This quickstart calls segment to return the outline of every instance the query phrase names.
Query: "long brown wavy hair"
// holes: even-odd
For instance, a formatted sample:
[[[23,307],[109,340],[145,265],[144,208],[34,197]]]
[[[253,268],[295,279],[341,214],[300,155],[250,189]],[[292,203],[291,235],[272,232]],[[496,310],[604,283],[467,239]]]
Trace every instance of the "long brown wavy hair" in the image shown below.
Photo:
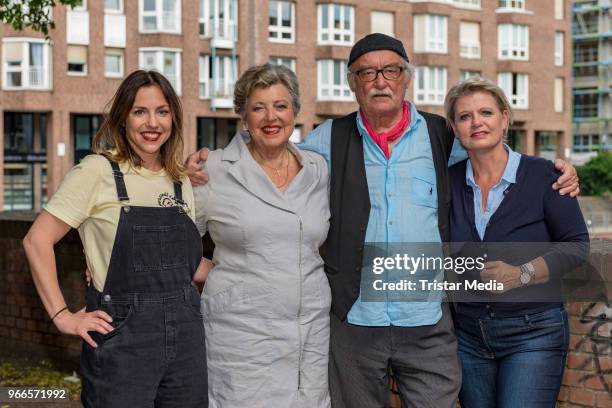
[[[129,113],[133,106],[137,92],[143,87],[155,86],[159,87],[168,103],[172,118],[172,128],[170,136],[160,149],[160,161],[162,166],[173,181],[178,181],[187,173],[182,163],[183,157],[183,136],[182,131],[183,115],[181,102],[169,81],[161,74],[155,71],[137,70],[128,75],[122,82],[107,107],[108,112],[105,116],[103,122],[93,140],[92,147],[93,151],[104,155],[117,162],[127,161],[135,167],[142,167],[142,160],[130,145],[126,135],[126,123]]]

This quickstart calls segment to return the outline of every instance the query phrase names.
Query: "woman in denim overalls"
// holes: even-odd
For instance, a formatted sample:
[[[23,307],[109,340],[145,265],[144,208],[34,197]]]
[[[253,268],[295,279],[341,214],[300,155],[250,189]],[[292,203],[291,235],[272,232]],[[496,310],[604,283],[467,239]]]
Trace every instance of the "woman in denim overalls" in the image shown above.
[[[82,401],[85,407],[207,407],[207,376],[203,326],[199,309],[199,294],[191,282],[198,267],[203,271],[201,239],[193,222],[193,193],[181,167],[182,141],[182,112],[179,100],[169,82],[158,72],[135,71],[124,80],[116,93],[109,113],[94,140],[94,149],[99,155],[88,156],[69,173],[46,209],[40,214],[24,240],[24,245],[39,294],[53,322],[61,332],[81,336],[84,340],[81,364],[83,378]],[[68,311],[58,283],[53,247],[72,227],[79,229],[93,281],[88,290],[86,308],[74,313]]]

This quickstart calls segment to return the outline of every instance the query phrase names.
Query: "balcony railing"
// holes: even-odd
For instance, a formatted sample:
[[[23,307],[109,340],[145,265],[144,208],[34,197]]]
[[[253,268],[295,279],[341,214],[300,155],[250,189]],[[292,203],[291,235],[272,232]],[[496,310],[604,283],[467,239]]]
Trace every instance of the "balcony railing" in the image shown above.
[[[175,31],[178,29],[177,24],[177,13],[173,11],[164,11],[162,14],[162,29],[165,31]]]
[[[236,22],[232,20],[226,19],[221,18],[216,20],[212,17],[210,20],[211,35],[216,38],[235,41],[236,39]]]
[[[42,67],[31,67],[28,71],[28,76],[29,86],[34,87],[43,87],[44,85],[44,72]]]

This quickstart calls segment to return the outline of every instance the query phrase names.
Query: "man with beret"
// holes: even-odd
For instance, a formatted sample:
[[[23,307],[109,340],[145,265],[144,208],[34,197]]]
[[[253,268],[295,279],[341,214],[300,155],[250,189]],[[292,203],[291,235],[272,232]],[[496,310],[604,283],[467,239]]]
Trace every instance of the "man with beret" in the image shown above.
[[[402,403],[408,407],[454,408],[461,383],[461,372],[457,352],[457,345],[448,304],[437,301],[417,302],[363,301],[361,291],[363,253],[366,243],[398,243],[443,242],[448,240],[448,218],[450,203],[447,168],[448,164],[467,157],[440,116],[416,110],[413,103],[404,100],[412,75],[407,54],[401,41],[386,35],[377,33],[365,36],[352,47],[348,63],[348,81],[359,105],[359,111],[323,123],[307,136],[299,147],[316,151],[326,157],[330,170],[330,228],[325,248],[325,266],[332,292],[329,376],[332,405],[336,408],[382,407],[389,404],[389,369],[393,372]],[[206,158],[207,152],[201,151],[190,156],[187,164],[190,169],[198,170],[198,160]],[[573,186],[575,170],[570,166],[560,181]],[[206,181],[201,172],[191,179],[196,184]]]
[[[461,383],[461,372],[449,306],[440,302],[370,302],[362,299],[360,289],[364,246],[368,243],[440,242],[448,239],[449,191],[447,187],[447,169],[454,138],[442,117],[417,111],[414,105],[404,99],[412,74],[403,44],[397,39],[378,33],[365,36],[352,47],[348,63],[348,81],[359,105],[359,111],[337,119],[325,121],[307,136],[301,148],[312,149],[324,155],[330,165],[331,224],[325,249],[326,270],[332,291],[330,366],[329,379],[333,407],[380,407],[388,405],[389,391],[388,371],[392,370],[402,402],[406,407],[453,408]]]

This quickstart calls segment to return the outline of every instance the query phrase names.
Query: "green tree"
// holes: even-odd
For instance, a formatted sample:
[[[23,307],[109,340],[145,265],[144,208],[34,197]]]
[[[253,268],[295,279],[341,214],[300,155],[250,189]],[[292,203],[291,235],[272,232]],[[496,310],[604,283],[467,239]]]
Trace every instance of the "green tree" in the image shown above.
[[[612,192],[612,153],[601,153],[582,166],[577,168],[578,174],[580,178],[580,184],[581,194],[601,196],[606,192]]]
[[[66,5],[72,8],[80,3],[82,0],[0,0],[0,22],[11,25],[16,30],[20,31],[25,28],[29,28],[42,33],[47,37],[50,29],[54,29],[54,23],[51,17],[51,11],[54,6],[59,5]]]

